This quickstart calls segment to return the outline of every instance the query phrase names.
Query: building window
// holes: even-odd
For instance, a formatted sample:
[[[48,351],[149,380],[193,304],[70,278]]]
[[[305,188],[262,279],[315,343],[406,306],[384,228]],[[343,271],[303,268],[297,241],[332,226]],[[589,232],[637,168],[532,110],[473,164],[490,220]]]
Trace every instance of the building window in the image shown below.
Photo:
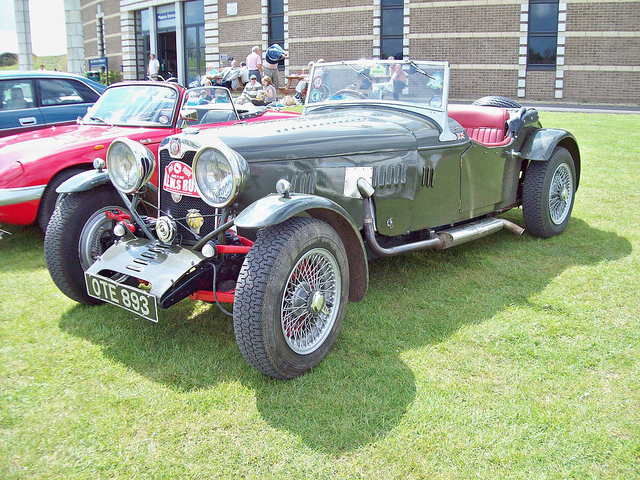
[[[148,9],[135,12],[136,50],[136,80],[146,80],[147,63],[150,53],[149,13]]]
[[[284,0],[269,0],[268,5],[268,20],[269,24],[268,33],[268,46],[275,44],[279,45],[283,48],[285,47],[284,38]],[[280,59],[279,65],[284,65],[284,59]]]
[[[555,68],[556,62],[558,27],[558,18],[559,4],[558,0],[530,0],[529,9],[528,52],[528,67],[531,69],[551,69]]]
[[[204,0],[192,0],[184,3],[185,40],[187,81],[189,85],[193,82],[200,79],[206,73],[205,42],[204,7]]]
[[[381,54],[381,58],[385,59],[392,55],[396,59],[403,59],[403,37],[404,15],[404,0],[381,0],[381,36],[380,40]]]

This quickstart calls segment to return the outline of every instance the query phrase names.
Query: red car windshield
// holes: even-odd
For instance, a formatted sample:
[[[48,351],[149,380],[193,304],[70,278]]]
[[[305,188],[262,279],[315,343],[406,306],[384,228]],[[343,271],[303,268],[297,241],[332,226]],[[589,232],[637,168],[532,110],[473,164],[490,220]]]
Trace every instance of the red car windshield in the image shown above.
[[[116,86],[106,90],[94,106],[90,108],[83,119],[83,123],[151,127],[166,127],[173,126],[180,94],[172,88],[155,83],[148,82],[144,84]]]

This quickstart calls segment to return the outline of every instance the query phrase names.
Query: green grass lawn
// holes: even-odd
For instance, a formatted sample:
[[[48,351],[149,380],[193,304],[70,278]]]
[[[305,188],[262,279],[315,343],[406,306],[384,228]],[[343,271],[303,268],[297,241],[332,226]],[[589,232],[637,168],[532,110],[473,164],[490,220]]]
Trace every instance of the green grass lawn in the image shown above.
[[[35,227],[1,227],[15,233],[0,240],[0,479],[149,478],[360,478],[365,479],[544,478],[640,478],[640,271],[639,116],[541,112],[544,126],[565,128],[574,133],[581,147],[583,170],[572,219],[564,235],[546,240],[504,232],[442,252],[424,252],[372,263],[370,289],[363,303],[350,304],[338,341],[324,362],[310,373],[287,383],[262,376],[244,362],[235,343],[231,320],[206,303],[185,301],[161,313],[156,325],[108,305],[90,308],[74,304],[54,287],[44,263],[41,232]],[[522,225],[522,212],[509,212],[505,217]]]

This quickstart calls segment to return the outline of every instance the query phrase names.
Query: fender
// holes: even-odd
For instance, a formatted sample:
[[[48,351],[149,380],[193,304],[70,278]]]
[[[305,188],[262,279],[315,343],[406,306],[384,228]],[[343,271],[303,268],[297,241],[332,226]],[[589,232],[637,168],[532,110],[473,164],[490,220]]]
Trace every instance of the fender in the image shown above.
[[[577,143],[573,135],[566,131],[558,129],[550,129],[542,128],[529,135],[525,142],[520,150],[521,157],[531,160],[538,161],[545,161],[549,160],[556,146],[565,140],[577,145]],[[573,155],[572,148],[568,149]]]
[[[243,210],[234,220],[234,224],[239,228],[258,229],[279,224],[297,215],[304,213],[310,216],[324,221],[330,224],[342,239],[349,261],[350,290],[349,295],[350,301],[361,301],[365,294],[368,284],[368,270],[367,255],[362,237],[354,221],[343,207],[331,200],[324,197],[305,194],[291,194],[287,196],[276,194],[271,194],[256,201]]]
[[[108,174],[105,170],[100,171],[95,169],[80,173],[70,178],[61,184],[55,191],[59,194],[66,194],[90,190],[98,186],[105,184],[112,184],[111,180],[109,179]],[[149,182],[145,185],[154,195],[157,194],[157,189],[153,183]]]
[[[521,158],[534,161],[546,161],[550,159],[556,146],[561,146],[567,149],[573,158],[576,172],[576,189],[577,189],[580,177],[581,163],[579,151],[576,139],[572,134],[564,130],[542,128],[529,135],[519,152]]]
[[[354,230],[357,230],[355,223],[343,207],[329,199],[320,196],[305,194],[292,194],[287,196],[276,194],[272,194],[257,200],[240,212],[235,219],[235,225],[241,228],[254,229],[258,229],[278,224],[298,214],[309,210],[318,208],[327,209],[337,213],[348,219]]]
[[[55,191],[59,194],[66,194],[90,190],[98,186],[111,182],[106,171],[104,170],[90,170],[78,174],[70,178],[61,184]]]

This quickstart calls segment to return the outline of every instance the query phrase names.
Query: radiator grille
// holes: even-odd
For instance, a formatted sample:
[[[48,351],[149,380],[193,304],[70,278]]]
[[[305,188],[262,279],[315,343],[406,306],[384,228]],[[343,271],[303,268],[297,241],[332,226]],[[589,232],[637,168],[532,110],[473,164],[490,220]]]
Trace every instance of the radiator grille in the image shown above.
[[[160,203],[161,215],[170,215],[177,223],[178,234],[182,237],[182,244],[189,245],[194,245],[197,241],[196,237],[190,231],[185,219],[190,209],[197,209],[204,218],[204,223],[200,231],[200,235],[204,235],[214,229],[217,223],[215,215],[219,213],[217,209],[206,204],[201,198],[182,195],[180,201],[176,202],[170,192],[165,191],[162,187],[164,180],[164,174],[166,166],[173,160],[169,155],[168,150],[161,150],[160,155]],[[187,152],[180,161],[191,167],[195,156],[195,152]]]

